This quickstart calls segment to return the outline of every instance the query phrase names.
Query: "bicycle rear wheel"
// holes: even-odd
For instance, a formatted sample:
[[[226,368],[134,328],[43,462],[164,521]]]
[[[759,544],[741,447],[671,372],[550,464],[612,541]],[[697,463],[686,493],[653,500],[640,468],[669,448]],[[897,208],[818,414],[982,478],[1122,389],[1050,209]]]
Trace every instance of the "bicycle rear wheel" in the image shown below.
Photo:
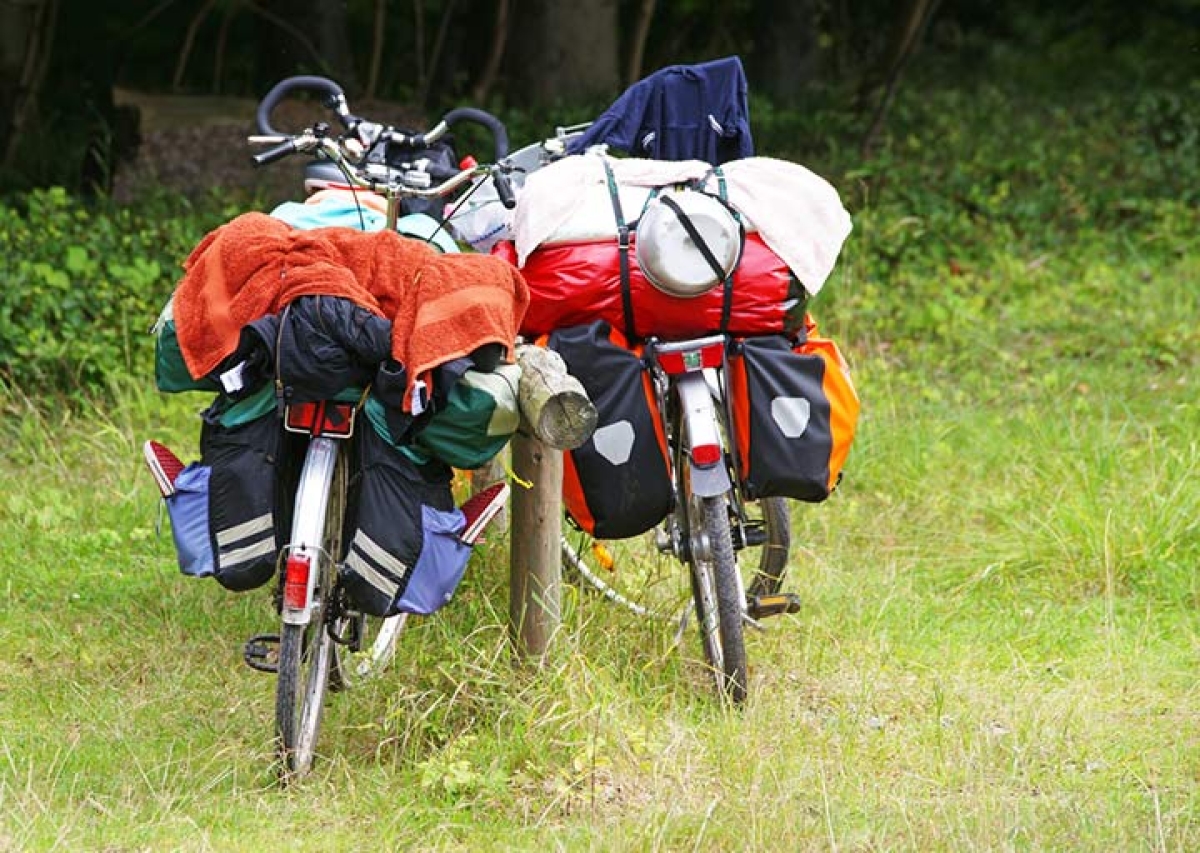
[[[704,653],[718,693],[734,704],[741,704],[746,698],[748,681],[744,631],[745,596],[734,553],[729,517],[728,496],[700,497],[691,494],[690,484],[685,484],[686,501],[683,510],[686,528],[688,563],[690,570],[694,603]]]
[[[298,486],[290,550],[310,558],[310,570],[318,573],[309,622],[301,625],[283,622],[281,630],[275,705],[277,751],[280,779],[286,784],[308,773],[312,766],[336,647],[329,618],[336,573],[335,561],[340,555],[347,486],[347,463],[337,444],[328,439],[312,439]]]

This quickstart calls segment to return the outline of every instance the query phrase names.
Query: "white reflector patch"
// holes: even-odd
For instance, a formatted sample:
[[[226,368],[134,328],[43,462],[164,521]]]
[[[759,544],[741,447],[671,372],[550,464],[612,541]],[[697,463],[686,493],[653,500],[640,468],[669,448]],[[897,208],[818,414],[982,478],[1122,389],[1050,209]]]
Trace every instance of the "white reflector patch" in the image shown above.
[[[796,397],[777,397],[771,401],[771,416],[785,437],[790,438],[797,438],[804,433],[808,425],[810,417],[810,404],[807,399]]]
[[[614,466],[625,464],[630,458],[632,452],[634,439],[634,430],[631,423],[625,419],[596,429],[593,434],[592,439],[597,452]]]

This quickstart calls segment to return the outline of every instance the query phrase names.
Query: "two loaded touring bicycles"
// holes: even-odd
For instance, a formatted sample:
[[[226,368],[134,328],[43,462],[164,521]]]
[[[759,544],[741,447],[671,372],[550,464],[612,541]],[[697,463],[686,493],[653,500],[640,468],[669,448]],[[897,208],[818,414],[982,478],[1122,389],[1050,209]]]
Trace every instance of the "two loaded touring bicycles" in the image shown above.
[[[733,396],[755,377],[734,336],[723,333],[671,338],[649,335],[634,350],[668,471],[669,504],[652,532],[610,539],[572,518],[561,544],[563,568],[585,588],[638,614],[674,620],[681,630],[694,617],[711,681],[721,697],[735,705],[746,699],[748,684],[745,631],[769,616],[797,611],[797,596],[782,591],[790,545],[788,496],[755,494],[747,485],[748,446],[738,435],[747,428]],[[346,590],[353,553],[347,535],[351,485],[363,455],[354,448],[374,426],[362,410],[362,396],[342,395],[286,407],[278,421],[298,472],[287,485],[291,529],[275,556],[271,601],[279,620],[279,631],[247,640],[243,654],[249,666],[275,675],[275,729],[280,779],[287,784],[312,769],[327,694],[379,675],[393,657],[410,608],[360,609]],[[352,115],[339,85],[320,77],[296,77],[279,82],[258,106],[255,162],[262,166],[298,154],[309,157],[306,173],[354,194],[386,198],[383,227],[417,239],[434,240],[451,253],[469,242],[459,224],[485,216],[498,220],[522,202],[523,185],[534,173],[562,159],[575,128],[559,129],[554,136],[510,154],[504,124],[481,109],[453,109],[427,133],[412,133]],[[272,111],[286,98],[304,92],[317,95],[332,114],[333,123],[318,122],[296,133],[280,133],[271,124]],[[492,134],[495,150],[490,165],[455,159],[449,131],[460,122],[480,124]],[[457,536],[470,543],[503,504],[508,488],[506,484],[481,493],[463,505]],[[167,496],[184,468],[165,448],[148,441],[147,458]],[[179,546],[181,521],[172,510],[172,527]],[[698,214],[690,224],[708,227]],[[705,233],[692,235],[703,245]],[[601,410],[598,431],[606,424]]]

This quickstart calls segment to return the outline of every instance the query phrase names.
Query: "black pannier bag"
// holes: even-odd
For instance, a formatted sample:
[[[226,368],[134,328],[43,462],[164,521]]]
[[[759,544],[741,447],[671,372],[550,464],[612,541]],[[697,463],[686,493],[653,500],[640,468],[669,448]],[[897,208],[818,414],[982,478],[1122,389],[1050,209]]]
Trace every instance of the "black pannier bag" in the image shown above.
[[[462,513],[455,507],[450,486],[452,470],[441,462],[418,466],[366,421],[358,428],[356,440],[357,456],[348,496],[341,581],[351,606],[369,615],[383,617],[400,612],[429,613],[448,602],[464,572],[472,548],[458,540],[457,533],[463,528]],[[420,587],[421,596],[406,597],[409,586]]]
[[[274,577],[280,548],[284,545],[291,521],[290,484],[296,473],[283,461],[289,458],[285,445],[289,440],[278,415],[273,412],[237,426],[221,426],[215,406],[204,417],[200,445],[202,462],[211,468],[209,480],[209,531],[214,561],[214,577],[223,587],[235,591],[244,591],[262,586]]]
[[[786,336],[763,336],[736,341],[729,358],[728,383],[741,480],[747,498],[786,497],[814,503],[825,500],[837,485],[855,432],[860,407],[843,358],[832,340],[813,336],[794,346]]]
[[[602,320],[590,324],[557,330],[544,339],[547,347],[559,353],[571,374],[581,382],[598,413],[597,428],[583,445],[564,454],[563,498],[570,519],[598,539],[619,539],[635,536],[653,528],[667,516],[674,502],[668,450],[649,373],[638,348],[630,348],[621,333]]]

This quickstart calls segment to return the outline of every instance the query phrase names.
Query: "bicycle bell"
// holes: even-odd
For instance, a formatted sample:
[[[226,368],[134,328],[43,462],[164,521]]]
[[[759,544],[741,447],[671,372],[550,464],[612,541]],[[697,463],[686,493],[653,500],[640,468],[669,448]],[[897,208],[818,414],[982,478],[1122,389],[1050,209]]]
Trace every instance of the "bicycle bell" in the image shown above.
[[[737,266],[742,249],[741,228],[731,211],[715,197],[693,190],[666,190],[650,200],[637,225],[636,259],[647,280],[660,291],[675,297],[695,297],[706,293],[727,278]],[[680,212],[687,218],[722,272],[720,276],[693,239],[681,218]]]

